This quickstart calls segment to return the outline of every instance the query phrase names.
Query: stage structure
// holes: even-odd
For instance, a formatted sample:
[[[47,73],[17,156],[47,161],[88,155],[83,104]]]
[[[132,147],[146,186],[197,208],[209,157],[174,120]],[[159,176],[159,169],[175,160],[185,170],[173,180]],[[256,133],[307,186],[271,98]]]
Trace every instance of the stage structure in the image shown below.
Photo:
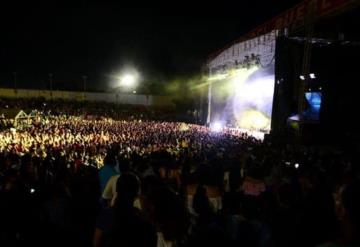
[[[275,45],[277,34],[276,30],[247,41],[238,43],[225,50],[209,63],[209,75],[208,79],[209,83],[208,92],[208,108],[207,123],[220,123],[234,127],[252,130],[260,130],[265,132],[270,130],[272,106],[274,87]]]
[[[274,95],[275,88],[281,82],[276,74],[277,59],[279,59],[277,41],[282,37],[292,37],[296,36],[303,37],[305,45],[300,55],[299,75],[307,75],[302,79],[290,82],[295,86],[298,94],[296,101],[298,120],[302,121],[306,115],[319,121],[322,93],[306,92],[311,75],[310,75],[312,46],[314,34],[314,24],[341,14],[348,10],[356,8],[360,2],[353,0],[307,0],[302,2],[253,30],[210,56],[206,64],[207,72],[207,112],[206,121],[207,125],[225,126],[266,133],[270,132],[274,115],[273,102],[278,95]],[[282,53],[281,60],[285,60],[286,54]],[[308,104],[312,105],[312,109],[305,108]]]

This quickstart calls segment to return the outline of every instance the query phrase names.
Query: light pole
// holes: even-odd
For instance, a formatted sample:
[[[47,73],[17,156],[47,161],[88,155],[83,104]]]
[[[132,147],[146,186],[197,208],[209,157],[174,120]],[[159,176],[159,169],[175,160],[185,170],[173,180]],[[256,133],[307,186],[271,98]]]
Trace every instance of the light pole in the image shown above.
[[[150,89],[148,83],[144,83],[145,92],[146,102],[147,107],[149,105],[149,101]]]
[[[53,74],[51,73],[49,73],[49,77],[50,87],[50,97],[52,100],[53,96]]]
[[[83,100],[85,100],[86,87],[87,77],[88,76],[84,75],[82,76],[83,80]]]
[[[210,126],[211,118],[211,106],[212,90],[212,82],[209,82],[208,87],[208,107],[206,124]],[[209,71],[209,77],[211,77],[212,72],[210,68]]]
[[[14,91],[17,96],[17,72],[13,72],[14,80]]]

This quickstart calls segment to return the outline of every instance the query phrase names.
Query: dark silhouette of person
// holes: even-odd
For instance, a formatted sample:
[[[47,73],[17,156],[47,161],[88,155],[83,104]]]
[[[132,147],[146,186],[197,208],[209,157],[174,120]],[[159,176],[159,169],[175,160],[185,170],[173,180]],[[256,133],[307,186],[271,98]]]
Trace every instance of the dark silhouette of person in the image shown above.
[[[140,246],[138,247],[144,246],[155,247],[157,243],[157,237],[155,227],[142,215],[141,211],[133,206],[135,199],[139,192],[140,184],[138,179],[133,173],[124,173],[119,178],[117,182],[117,191],[118,195],[113,208],[104,209],[99,218],[95,232],[93,242],[94,246]]]

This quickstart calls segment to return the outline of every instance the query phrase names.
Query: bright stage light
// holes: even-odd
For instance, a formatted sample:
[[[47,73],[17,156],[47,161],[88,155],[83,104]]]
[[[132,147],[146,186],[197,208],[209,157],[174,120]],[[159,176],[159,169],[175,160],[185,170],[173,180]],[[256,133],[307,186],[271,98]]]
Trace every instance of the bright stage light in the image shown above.
[[[302,80],[305,80],[305,76],[301,75],[298,77]]]
[[[248,129],[259,129],[257,130],[264,129],[268,129],[270,124],[270,119],[262,113],[260,111],[254,110],[248,110],[244,112],[243,113],[237,120],[238,120],[238,124],[243,128]]]
[[[134,75],[130,74],[124,74],[126,75],[122,76],[121,81],[120,81],[122,86],[126,87],[130,87],[134,86],[134,85],[136,81],[136,77]]]
[[[216,132],[220,132],[223,128],[223,124],[220,122],[214,122],[210,127],[211,131]]]
[[[236,125],[241,128],[252,130],[256,129],[259,130],[270,130],[272,103],[274,88],[274,75],[268,71],[258,71],[259,68],[255,67],[246,72],[245,72],[234,81],[234,96],[232,100],[229,104],[233,111],[233,115],[236,121]]]
[[[309,75],[311,79],[315,79],[316,77],[314,73],[310,73]]]
[[[236,69],[227,71],[228,76],[219,82],[213,83],[211,100],[214,102],[212,109],[211,119],[213,124],[210,127],[211,131],[216,132],[220,131],[224,125],[215,121],[220,119],[224,120],[234,127],[247,130],[256,131],[270,131],[273,95],[275,84],[274,71],[274,67],[272,66],[265,68],[258,66],[251,66],[253,67]]]
[[[216,81],[225,79],[228,75],[227,73],[225,74],[216,74],[211,76],[206,80],[211,81]]]

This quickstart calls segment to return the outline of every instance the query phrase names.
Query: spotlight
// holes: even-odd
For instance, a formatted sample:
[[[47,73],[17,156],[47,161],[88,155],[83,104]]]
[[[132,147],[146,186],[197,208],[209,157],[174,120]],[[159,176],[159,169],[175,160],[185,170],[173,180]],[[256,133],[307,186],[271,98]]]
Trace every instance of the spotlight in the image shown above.
[[[121,79],[121,84],[126,87],[132,87],[134,85],[135,81],[135,76],[130,74],[125,74]]]
[[[298,77],[302,80],[305,80],[305,77],[302,75],[301,75]]]
[[[299,164],[297,163],[296,162],[294,166],[297,170],[299,168]]]
[[[223,128],[223,124],[220,122],[214,122],[210,127],[211,131],[216,132],[220,132]]]
[[[208,81],[214,81],[226,79],[225,78],[229,75],[226,73],[219,74],[221,73],[214,75],[208,78]]]
[[[311,79],[315,79],[316,77],[314,73],[310,73],[309,75]]]

